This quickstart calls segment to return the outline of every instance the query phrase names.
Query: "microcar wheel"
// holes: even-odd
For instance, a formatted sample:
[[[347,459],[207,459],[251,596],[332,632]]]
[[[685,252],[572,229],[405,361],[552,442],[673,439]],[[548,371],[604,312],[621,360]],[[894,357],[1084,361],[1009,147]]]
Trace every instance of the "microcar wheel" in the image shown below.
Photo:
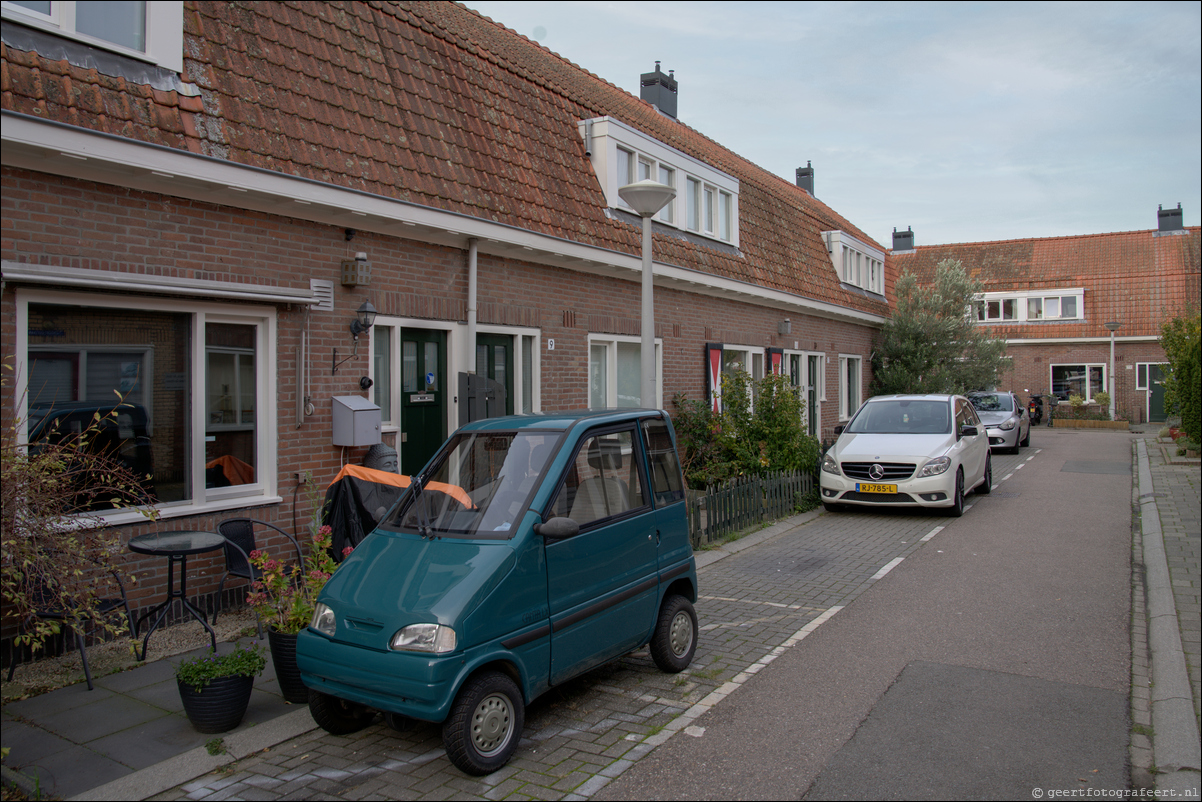
[[[314,721],[327,732],[337,735],[351,734],[365,728],[373,721],[375,713],[365,706],[310,689],[309,694],[309,708]]]
[[[680,673],[691,663],[697,644],[697,617],[692,604],[684,596],[675,595],[665,598],[650,645],[650,651],[657,666],[666,673]]]
[[[461,688],[443,726],[443,740],[449,759],[461,770],[470,775],[486,775],[506,765],[518,745],[524,724],[524,702],[519,688],[509,676],[497,671],[488,671],[471,677]]]
[[[989,495],[992,491],[992,467],[991,454],[987,454],[986,467],[982,483],[977,488],[974,492],[979,495]]]
[[[951,517],[962,517],[964,510],[964,481],[962,469],[958,469],[955,482],[954,498],[953,505],[949,508],[948,513]]]
[[[406,733],[412,731],[415,726],[415,720],[409,717],[401,714],[385,711],[383,714],[384,723],[393,730],[400,733]]]

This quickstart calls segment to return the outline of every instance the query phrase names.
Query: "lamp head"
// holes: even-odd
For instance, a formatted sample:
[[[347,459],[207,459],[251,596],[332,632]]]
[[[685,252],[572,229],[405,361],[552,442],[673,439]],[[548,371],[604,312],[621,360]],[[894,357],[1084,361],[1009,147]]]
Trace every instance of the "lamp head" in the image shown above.
[[[618,193],[621,199],[642,217],[651,217],[658,213],[663,207],[675,197],[676,191],[673,187],[653,181],[649,179],[645,179],[619,188]]]
[[[356,318],[350,325],[350,329],[354,339],[358,339],[359,334],[366,332],[373,326],[378,312],[369,301],[365,301],[358,309]]]

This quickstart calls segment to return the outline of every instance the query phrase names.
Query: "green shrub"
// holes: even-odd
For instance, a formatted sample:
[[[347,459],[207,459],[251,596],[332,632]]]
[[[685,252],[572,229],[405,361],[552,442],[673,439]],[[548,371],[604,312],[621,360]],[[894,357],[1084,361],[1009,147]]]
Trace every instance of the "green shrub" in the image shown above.
[[[1181,427],[1194,442],[1202,441],[1202,313],[1190,311],[1184,315],[1167,322],[1162,326],[1160,342],[1169,362],[1164,371],[1165,400],[1167,408],[1174,409],[1181,415]]]
[[[682,465],[688,485],[698,490],[737,475],[760,475],[780,471],[808,472],[816,468],[819,456],[819,443],[803,429],[805,406],[797,388],[793,387],[786,376],[775,374],[753,381],[745,371],[722,374],[721,385],[723,411],[715,414],[706,402],[685,399],[679,394],[673,399],[676,412],[673,418],[680,448]]]
[[[183,662],[176,669],[177,680],[198,690],[202,689],[215,679],[230,676],[255,676],[261,674],[266,665],[266,658],[258,646],[247,646],[235,650],[225,655],[217,655],[210,649],[208,654],[199,656]]]

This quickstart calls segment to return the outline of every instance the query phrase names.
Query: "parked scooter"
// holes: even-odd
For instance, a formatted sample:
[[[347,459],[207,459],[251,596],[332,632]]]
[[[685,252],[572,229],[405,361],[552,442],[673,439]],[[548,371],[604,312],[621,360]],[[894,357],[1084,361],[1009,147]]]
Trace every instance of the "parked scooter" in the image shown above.
[[[1031,425],[1040,425],[1043,415],[1043,396],[1040,394],[1032,394],[1028,404],[1028,411]]]

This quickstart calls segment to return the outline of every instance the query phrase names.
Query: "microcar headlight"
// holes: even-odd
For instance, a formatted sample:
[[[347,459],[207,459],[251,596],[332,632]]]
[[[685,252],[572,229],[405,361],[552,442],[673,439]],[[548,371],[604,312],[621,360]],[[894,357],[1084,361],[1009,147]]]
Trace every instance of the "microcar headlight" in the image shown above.
[[[838,464],[831,454],[829,452],[824,455],[821,466],[821,470],[828,473],[833,474],[837,476],[841,474]]]
[[[947,471],[951,466],[951,459],[945,456],[941,456],[931,460],[918,473],[919,478],[939,475]]]
[[[456,634],[452,628],[437,624],[425,623],[409,625],[398,631],[393,637],[390,643],[390,648],[394,650],[423,652],[440,654],[453,651],[456,646]]]
[[[1016,424],[1016,419],[1010,418],[998,426],[1002,430],[1012,430]]]
[[[309,626],[327,637],[334,637],[336,630],[336,619],[333,610],[325,604],[317,603]]]

